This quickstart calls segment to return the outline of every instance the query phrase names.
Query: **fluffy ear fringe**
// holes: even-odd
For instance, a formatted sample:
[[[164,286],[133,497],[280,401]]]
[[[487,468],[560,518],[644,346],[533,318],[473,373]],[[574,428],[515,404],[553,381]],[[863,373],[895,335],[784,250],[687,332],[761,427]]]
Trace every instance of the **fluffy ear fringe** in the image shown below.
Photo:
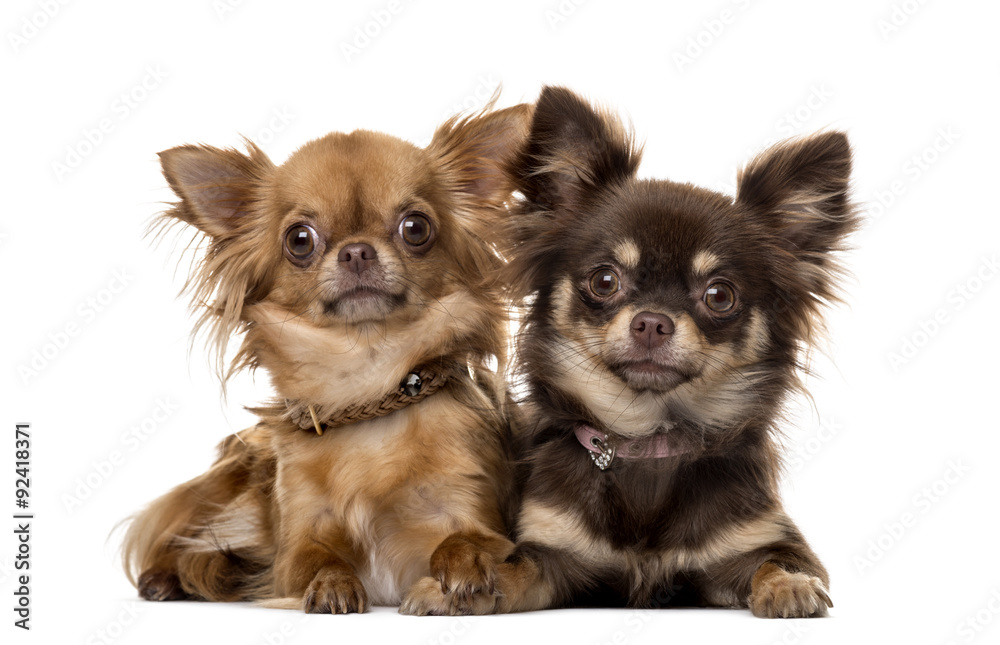
[[[594,190],[627,180],[635,174],[641,159],[641,146],[637,145],[631,128],[609,109],[594,106],[564,87],[545,86],[536,105],[529,138],[523,151],[509,171],[516,179],[527,200],[541,209],[576,211],[583,207]]]
[[[244,344],[227,363],[226,354],[231,338],[245,331],[248,324],[240,318],[244,305],[254,301],[271,281],[269,264],[262,256],[267,240],[263,239],[268,229],[260,224],[261,214],[257,212],[262,180],[275,168],[267,157],[250,139],[245,139],[247,154],[234,149],[220,149],[202,145],[175,148],[160,154],[167,180],[180,199],[151,221],[147,229],[148,236],[161,240],[178,225],[187,224],[197,229],[182,251],[192,253],[188,275],[180,294],[190,297],[192,310],[197,316],[191,339],[192,348],[198,338],[204,338],[224,392],[228,380],[241,369],[255,367],[255,362]],[[211,181],[191,183],[187,180],[197,175],[178,176],[178,155],[199,157],[227,165],[226,171],[217,173]],[[205,195],[221,196],[221,200],[209,204]],[[230,215],[220,214],[220,210],[232,210]]]
[[[847,136],[841,132],[824,132],[787,140],[776,144],[756,157],[739,174],[736,202],[764,221],[775,239],[774,251],[779,257],[778,286],[783,301],[774,306],[788,310],[778,317],[791,327],[784,332],[799,340],[808,363],[808,353],[827,333],[821,312],[827,304],[843,301],[839,286],[848,276],[840,258],[848,249],[848,239],[861,225],[858,206],[850,199],[850,181],[852,154]]]
[[[478,112],[452,117],[437,128],[427,151],[439,160],[442,170],[438,179],[442,188],[457,196],[454,214],[464,235],[477,242],[466,246],[466,251],[471,253],[464,261],[472,263],[483,280],[476,288],[489,288],[500,262],[498,247],[500,241],[499,228],[504,221],[512,192],[517,188],[504,169],[519,152],[527,136],[532,112],[531,105],[521,104],[499,110],[493,110],[500,93],[499,87],[488,103]]]
[[[439,159],[448,179],[454,182],[452,188],[488,205],[499,207],[509,198],[513,185],[504,170],[521,148],[528,135],[533,108],[530,104],[521,104],[499,110],[494,109],[501,91],[499,87],[482,109],[469,114],[453,116],[438,127],[427,150]]]
[[[463,266],[472,269],[480,278],[479,283],[469,285],[471,291],[494,303],[500,299],[496,275],[502,264],[499,246],[501,239],[500,232],[515,185],[504,169],[520,151],[528,134],[533,107],[525,103],[495,111],[500,91],[499,87],[486,105],[476,112],[452,117],[437,128],[427,151],[439,161],[441,172],[438,178],[442,188],[455,196],[453,214],[461,231],[461,248],[456,250]],[[482,331],[491,339],[485,344],[496,348],[497,373],[502,373],[507,367],[507,354],[503,340],[507,336],[506,321],[498,319],[492,329]],[[493,393],[499,401],[503,401],[503,384],[499,379]]]
[[[212,237],[221,237],[232,231],[240,218],[246,216],[247,200],[254,190],[274,167],[263,151],[251,140],[244,138],[247,154],[232,148],[221,149],[205,145],[186,145],[173,148],[159,153],[163,173],[173,191],[181,199],[168,214],[195,226]]]
[[[503,254],[509,261],[500,276],[511,300],[517,303],[530,296],[545,282],[551,263],[557,260],[566,245],[575,218],[586,216],[587,206],[600,190],[610,190],[634,176],[641,160],[642,147],[636,143],[632,129],[610,110],[592,105],[565,87],[546,86],[543,90],[536,105],[530,135],[521,153],[506,169],[523,195],[512,208],[505,224]]]

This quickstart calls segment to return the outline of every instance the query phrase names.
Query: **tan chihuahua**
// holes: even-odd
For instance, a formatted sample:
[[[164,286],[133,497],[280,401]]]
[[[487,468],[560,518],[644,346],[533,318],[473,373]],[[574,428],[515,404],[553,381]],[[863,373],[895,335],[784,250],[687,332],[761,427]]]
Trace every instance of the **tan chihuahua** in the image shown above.
[[[270,600],[277,606],[295,604],[312,613],[362,612],[371,605],[398,605],[413,582],[432,575],[450,593],[473,593],[489,587],[488,572],[511,551],[504,523],[509,481],[503,382],[487,366],[493,359],[505,365],[506,316],[498,293],[484,285],[500,263],[491,239],[513,188],[503,170],[527,136],[531,107],[520,105],[442,124],[425,150],[377,132],[334,133],[306,144],[279,167],[251,142],[246,153],[203,146],[181,146],[160,154],[164,174],[179,200],[160,221],[190,225],[207,235],[207,252],[188,286],[195,304],[207,303],[198,326],[205,327],[220,358],[233,334],[242,334],[242,343],[224,378],[244,368],[263,368],[270,376],[279,400],[258,411],[260,423],[223,441],[220,458],[208,472],[161,497],[132,520],[122,552],[131,579],[145,599]]]

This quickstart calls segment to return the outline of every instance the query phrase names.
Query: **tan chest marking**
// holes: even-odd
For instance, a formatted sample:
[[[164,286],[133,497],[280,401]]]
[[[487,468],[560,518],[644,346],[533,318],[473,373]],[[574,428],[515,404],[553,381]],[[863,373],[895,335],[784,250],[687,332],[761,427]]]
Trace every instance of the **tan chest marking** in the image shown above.
[[[733,526],[719,532],[697,547],[687,548],[673,548],[660,553],[616,548],[605,539],[593,534],[579,517],[568,511],[529,498],[523,505],[518,520],[519,539],[570,552],[584,564],[598,571],[605,569],[624,569],[644,578],[655,576],[665,578],[679,571],[702,570],[733,556],[755,550],[775,543],[784,537],[784,529],[779,514],[769,514],[742,525]]]

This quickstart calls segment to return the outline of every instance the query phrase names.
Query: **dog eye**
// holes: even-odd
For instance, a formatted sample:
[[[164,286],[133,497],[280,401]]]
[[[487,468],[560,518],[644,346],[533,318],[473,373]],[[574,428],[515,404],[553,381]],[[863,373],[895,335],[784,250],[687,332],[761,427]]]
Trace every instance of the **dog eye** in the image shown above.
[[[314,253],[317,245],[317,234],[312,228],[306,225],[301,224],[290,227],[286,232],[284,242],[285,251],[293,261],[299,261],[307,259]]]
[[[590,284],[590,288],[594,295],[603,298],[609,297],[619,291],[620,287],[620,281],[619,277],[613,270],[607,269],[600,269],[591,275]]]
[[[726,313],[730,311],[735,307],[736,301],[736,295],[734,289],[728,284],[721,282],[715,282],[710,285],[703,296],[703,300],[710,310],[716,313]]]
[[[424,245],[430,240],[432,232],[432,228],[430,220],[423,214],[415,211],[406,216],[400,223],[399,233],[403,240],[408,244],[415,247]]]

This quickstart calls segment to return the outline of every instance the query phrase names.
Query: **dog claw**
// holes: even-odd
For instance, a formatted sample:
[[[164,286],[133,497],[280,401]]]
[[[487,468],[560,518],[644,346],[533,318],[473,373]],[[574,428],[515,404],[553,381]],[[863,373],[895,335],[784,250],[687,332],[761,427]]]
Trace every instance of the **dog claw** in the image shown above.
[[[336,569],[324,569],[319,572],[311,583],[303,601],[303,608],[306,613],[329,613],[333,614],[364,613],[367,602],[367,598],[363,587],[357,577],[352,573]]]

